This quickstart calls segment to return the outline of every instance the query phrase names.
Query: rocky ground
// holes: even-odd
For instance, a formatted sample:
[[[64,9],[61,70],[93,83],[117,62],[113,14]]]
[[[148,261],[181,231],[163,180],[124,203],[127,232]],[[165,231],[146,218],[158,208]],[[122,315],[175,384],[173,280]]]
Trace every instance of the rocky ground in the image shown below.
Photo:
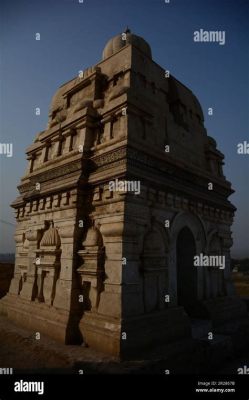
[[[15,373],[58,373],[62,374],[73,373],[96,374],[100,374],[104,373],[111,374],[132,374],[165,373],[165,368],[176,373],[199,373],[203,368],[203,354],[198,355],[195,348],[195,354],[190,353],[187,357],[176,360],[166,360],[162,357],[158,357],[153,360],[137,360],[122,362],[114,358],[82,346],[66,346],[56,342],[47,337],[43,336],[38,340],[28,331],[17,326],[1,315],[0,320],[0,368],[8,367],[13,368]],[[236,374],[238,368],[245,365],[249,366],[249,351],[234,359],[228,359],[222,364],[217,364],[214,370],[209,371],[215,373]]]

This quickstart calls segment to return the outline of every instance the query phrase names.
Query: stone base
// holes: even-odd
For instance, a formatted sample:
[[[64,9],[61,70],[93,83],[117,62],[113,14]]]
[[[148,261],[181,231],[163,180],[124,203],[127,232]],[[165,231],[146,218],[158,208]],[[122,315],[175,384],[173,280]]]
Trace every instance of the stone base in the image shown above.
[[[191,340],[191,327],[190,320],[182,307],[175,307],[155,313],[144,315],[123,320],[122,325],[122,332],[126,334],[126,340],[121,340],[121,354],[122,358],[131,358],[139,356],[145,357],[149,355],[152,351],[160,346],[173,344],[175,342]]]
[[[203,304],[207,311],[208,315],[212,322],[213,327],[216,327],[230,321],[238,319],[247,318],[247,309],[245,303],[237,296],[230,296],[228,297],[220,297],[204,301],[203,300]]]
[[[92,312],[85,312],[81,320],[79,325],[80,331],[83,337],[84,343],[93,348],[102,352],[108,353],[112,355],[119,356],[120,354],[121,320],[105,316]]]
[[[84,341],[90,346],[100,351],[114,355],[123,359],[135,357],[140,355],[146,357],[154,348],[164,344],[181,340],[191,339],[191,328],[190,321],[182,307],[176,307],[164,311],[146,315],[133,317],[128,319],[119,320],[100,315],[96,313],[85,313],[80,323],[80,328]]]
[[[22,299],[14,295],[7,294],[0,302],[0,314],[4,315],[17,324],[32,331],[42,333],[60,342],[67,344],[78,344],[82,343],[82,338],[77,327],[78,321],[70,316],[69,312],[51,307],[43,303],[39,303]]]

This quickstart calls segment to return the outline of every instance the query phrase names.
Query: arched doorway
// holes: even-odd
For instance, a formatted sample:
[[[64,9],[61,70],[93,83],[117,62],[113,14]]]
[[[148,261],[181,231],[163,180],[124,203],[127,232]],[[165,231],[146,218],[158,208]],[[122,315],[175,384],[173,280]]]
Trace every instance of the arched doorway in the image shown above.
[[[194,316],[197,303],[197,270],[193,263],[194,261],[194,257],[196,254],[196,246],[194,237],[190,229],[185,227],[180,230],[177,239],[176,247],[177,261],[177,291],[178,305],[183,306],[185,310],[190,316]]]

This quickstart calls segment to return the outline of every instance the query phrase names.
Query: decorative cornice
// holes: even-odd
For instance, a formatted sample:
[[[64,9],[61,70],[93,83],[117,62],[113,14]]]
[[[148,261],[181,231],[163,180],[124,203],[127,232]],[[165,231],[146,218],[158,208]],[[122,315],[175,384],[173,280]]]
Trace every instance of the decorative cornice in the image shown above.
[[[215,177],[202,176],[195,174],[192,170],[187,170],[182,167],[177,165],[173,165],[166,160],[163,160],[133,148],[129,147],[127,151],[127,171],[129,172],[130,167],[136,167],[144,173],[145,168],[146,169],[160,178],[168,185],[172,182],[175,188],[178,186],[183,186],[197,192],[206,193],[205,187],[207,187],[208,182],[211,181],[218,190],[212,192],[212,199],[219,201],[226,201],[227,205],[235,209],[226,199],[233,191],[228,183],[224,179],[224,182],[218,182]],[[165,182],[166,177],[168,182]]]
[[[19,190],[21,194],[25,193],[30,190],[33,189],[33,191],[37,182],[42,183],[71,173],[82,169],[82,160],[77,160],[66,164],[40,173],[34,176],[30,177],[30,181],[27,183],[22,184],[18,186],[18,190]]]
[[[125,158],[127,154],[127,149],[124,145],[124,147],[113,150],[114,151],[107,152],[98,156],[92,157],[92,160],[98,168],[104,165],[112,163],[116,161],[121,160]]]

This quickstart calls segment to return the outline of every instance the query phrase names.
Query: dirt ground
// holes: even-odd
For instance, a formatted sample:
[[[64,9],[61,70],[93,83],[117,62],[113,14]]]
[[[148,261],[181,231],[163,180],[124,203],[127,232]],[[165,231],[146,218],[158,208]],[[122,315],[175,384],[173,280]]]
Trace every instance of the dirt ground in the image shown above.
[[[40,340],[35,339],[35,336],[28,331],[16,325],[5,317],[0,316],[0,368],[13,368],[15,373],[58,373],[62,374],[79,373],[83,370],[83,373],[106,373],[110,374],[114,373],[121,374],[132,373],[147,367],[147,363],[143,361],[136,361],[120,363],[118,359],[95,351],[89,348],[83,346],[63,345],[43,335]]]
[[[92,374],[136,374],[165,373],[165,360],[160,360],[146,361],[144,360],[120,362],[114,358],[85,347],[81,346],[64,345],[56,342],[49,338],[42,335],[41,339],[37,340],[30,332],[17,326],[5,317],[0,316],[0,368],[13,368],[15,373],[21,372],[28,374],[42,373],[51,374],[73,374],[77,373]],[[236,373],[238,368],[244,365],[249,366],[249,352],[243,354],[243,356],[236,359],[228,361],[225,365],[218,369],[215,373],[228,374],[232,374]],[[185,373],[185,367],[182,365],[181,373]],[[188,365],[186,373],[192,373]]]

